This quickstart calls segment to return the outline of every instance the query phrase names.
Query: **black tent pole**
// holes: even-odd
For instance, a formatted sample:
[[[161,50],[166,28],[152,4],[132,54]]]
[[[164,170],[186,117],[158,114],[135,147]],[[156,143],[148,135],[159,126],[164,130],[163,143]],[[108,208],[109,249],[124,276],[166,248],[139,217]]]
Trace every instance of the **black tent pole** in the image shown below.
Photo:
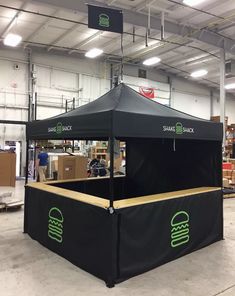
[[[25,176],[25,186],[28,182],[28,166],[29,154],[28,156],[29,152],[29,140],[27,140],[26,143],[26,161]]]
[[[34,141],[34,168],[33,179],[36,179],[36,141]]]
[[[109,141],[110,141],[110,172],[110,207],[111,211],[113,209],[114,193],[114,138],[115,137],[111,136]]]

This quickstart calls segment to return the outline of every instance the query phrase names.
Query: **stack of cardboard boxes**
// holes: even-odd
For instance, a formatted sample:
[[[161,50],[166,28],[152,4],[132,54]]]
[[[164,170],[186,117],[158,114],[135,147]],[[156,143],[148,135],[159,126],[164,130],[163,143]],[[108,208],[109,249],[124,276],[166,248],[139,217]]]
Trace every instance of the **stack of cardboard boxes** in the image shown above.
[[[81,178],[87,178],[87,167],[88,161],[87,157],[81,156],[76,156],[64,155],[62,156],[58,156],[58,160],[54,160],[52,164],[52,171],[57,172],[57,179],[60,180],[76,179]]]
[[[225,163],[223,163],[223,187],[235,187],[235,159],[229,159],[229,161]]]
[[[15,186],[16,176],[16,155],[15,153],[5,152],[1,152],[0,155],[0,186],[10,186],[14,187]]]

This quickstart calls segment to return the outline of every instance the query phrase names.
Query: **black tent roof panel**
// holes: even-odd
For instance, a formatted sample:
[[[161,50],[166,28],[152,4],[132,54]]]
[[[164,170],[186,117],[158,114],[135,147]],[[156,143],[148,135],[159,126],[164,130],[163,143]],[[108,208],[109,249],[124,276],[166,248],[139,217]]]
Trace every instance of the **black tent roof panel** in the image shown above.
[[[222,140],[222,124],[198,118],[171,108],[146,98],[129,87],[122,83],[99,98],[92,102],[77,108],[75,110],[44,120],[31,122],[27,124],[27,139],[82,139],[105,138],[112,136],[123,138],[134,137],[147,138],[184,138],[216,140]]]

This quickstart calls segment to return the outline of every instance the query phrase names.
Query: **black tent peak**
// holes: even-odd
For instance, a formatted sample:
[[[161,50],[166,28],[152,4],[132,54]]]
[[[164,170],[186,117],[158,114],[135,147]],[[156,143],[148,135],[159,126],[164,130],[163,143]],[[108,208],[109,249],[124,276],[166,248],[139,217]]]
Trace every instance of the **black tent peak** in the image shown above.
[[[97,138],[114,136],[119,137],[179,138],[214,139],[222,140],[222,124],[216,123],[195,117],[156,102],[145,97],[123,83],[120,84],[99,98],[85,105],[79,107],[69,112],[44,120],[28,124],[27,133],[27,138],[35,139],[72,138],[89,138],[93,137]]]

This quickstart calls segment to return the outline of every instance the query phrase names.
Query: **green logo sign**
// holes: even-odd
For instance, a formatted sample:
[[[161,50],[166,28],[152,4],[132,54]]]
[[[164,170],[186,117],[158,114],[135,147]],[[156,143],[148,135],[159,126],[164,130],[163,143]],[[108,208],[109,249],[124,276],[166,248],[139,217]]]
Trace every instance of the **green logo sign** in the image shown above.
[[[183,134],[183,125],[179,122],[177,122],[175,128],[176,134]]]
[[[63,126],[61,122],[58,122],[56,126],[56,132],[57,134],[61,134],[62,132],[62,130]]]
[[[72,130],[72,126],[70,125],[66,125],[66,126],[64,125],[60,122],[59,122],[55,125],[57,126],[49,127],[48,128],[48,133],[55,133],[59,135],[60,134],[64,132],[67,132]]]
[[[189,216],[187,212],[183,211],[179,211],[172,217],[171,222],[171,247],[174,248],[187,243],[188,242],[190,238],[189,233]]]
[[[109,17],[108,15],[102,13],[102,14],[99,15],[99,26],[104,27],[108,27],[110,26],[110,22]]]
[[[48,237],[60,243],[62,243],[63,239],[63,224],[64,220],[62,212],[58,209],[59,208],[54,207],[49,210],[48,219]]]

